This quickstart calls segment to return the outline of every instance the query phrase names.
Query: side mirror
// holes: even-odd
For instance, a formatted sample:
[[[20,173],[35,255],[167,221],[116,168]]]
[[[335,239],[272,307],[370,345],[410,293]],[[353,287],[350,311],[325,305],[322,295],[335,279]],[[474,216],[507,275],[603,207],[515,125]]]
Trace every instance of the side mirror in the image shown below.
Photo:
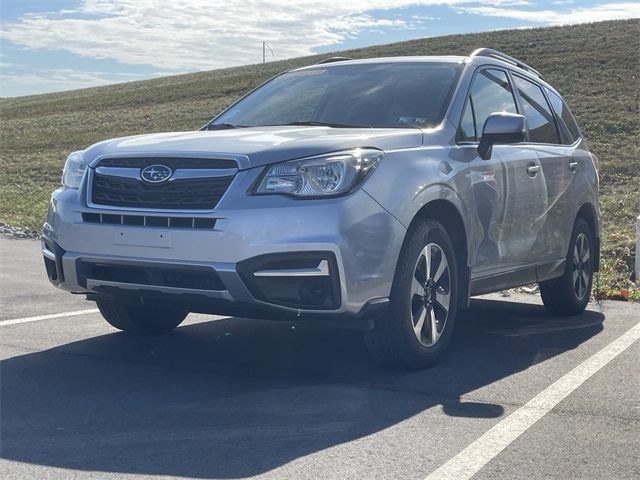
[[[526,121],[523,115],[501,112],[503,113],[492,113],[486,120],[483,127],[483,133],[478,148],[478,152],[481,158],[485,160],[491,159],[492,149],[494,144],[510,144],[522,142],[525,138],[526,126]]]

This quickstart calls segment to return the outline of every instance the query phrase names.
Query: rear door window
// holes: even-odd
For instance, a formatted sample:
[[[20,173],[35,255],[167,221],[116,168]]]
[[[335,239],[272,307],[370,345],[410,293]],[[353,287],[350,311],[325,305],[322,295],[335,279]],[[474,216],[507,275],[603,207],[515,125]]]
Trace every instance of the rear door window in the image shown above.
[[[554,116],[541,87],[534,83],[517,75],[513,75],[515,85],[521,99],[525,117],[526,117],[529,131],[529,141],[534,143],[557,144],[561,143],[558,134]]]

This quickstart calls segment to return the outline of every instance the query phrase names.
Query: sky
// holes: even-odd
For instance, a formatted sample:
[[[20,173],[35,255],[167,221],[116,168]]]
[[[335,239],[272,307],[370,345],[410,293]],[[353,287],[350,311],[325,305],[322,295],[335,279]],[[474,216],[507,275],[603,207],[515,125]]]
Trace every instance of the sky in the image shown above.
[[[267,41],[274,55],[268,50],[267,61],[276,60],[365,46],[448,34],[581,23],[615,19],[640,18],[640,1],[615,0],[252,0],[0,0],[0,96],[8,97],[52,92],[262,62],[262,41]]]

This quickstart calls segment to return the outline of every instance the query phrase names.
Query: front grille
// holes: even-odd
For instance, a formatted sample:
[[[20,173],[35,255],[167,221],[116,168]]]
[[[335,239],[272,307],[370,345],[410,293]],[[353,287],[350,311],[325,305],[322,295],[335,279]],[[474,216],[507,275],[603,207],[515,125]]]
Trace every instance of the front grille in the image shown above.
[[[157,216],[135,215],[105,214],[83,212],[82,217],[84,222],[91,223],[112,224],[121,225],[172,228],[191,229],[212,229],[215,227],[216,219],[203,217],[177,217]]]
[[[226,290],[224,285],[215,271],[209,268],[183,267],[138,266],[106,264],[80,262],[78,266],[78,272],[85,287],[87,279],[99,280],[119,283],[155,286],[216,291]]]
[[[237,168],[235,160],[221,159],[191,158],[185,157],[181,158],[165,157],[119,157],[117,158],[105,158],[100,161],[99,166],[110,167],[143,168],[151,165],[160,164],[168,166],[174,170],[178,168],[183,169],[218,169]]]
[[[142,169],[151,165],[160,164],[187,174],[163,183],[153,184],[144,182],[138,177],[126,177],[106,175],[93,171],[90,200],[92,204],[117,207],[168,210],[210,210],[214,209],[234,179],[235,174],[202,178],[195,178],[198,171],[204,169],[210,170],[236,168],[237,164],[234,160],[187,158],[108,158],[101,161],[97,167],[112,167]],[[189,171],[193,172],[194,178],[189,178]]]

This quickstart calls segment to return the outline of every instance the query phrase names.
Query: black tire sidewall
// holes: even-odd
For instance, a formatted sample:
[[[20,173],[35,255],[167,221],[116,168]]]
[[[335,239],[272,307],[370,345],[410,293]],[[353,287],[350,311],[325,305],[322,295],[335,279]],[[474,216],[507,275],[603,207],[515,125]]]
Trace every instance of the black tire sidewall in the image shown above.
[[[393,316],[387,320],[399,322],[401,326],[399,333],[403,336],[402,343],[409,357],[416,360],[419,368],[424,362],[433,363],[447,346],[453,333],[457,311],[458,285],[458,274],[456,257],[452,243],[446,230],[440,223],[432,220],[427,220],[418,226],[416,234],[411,236],[410,243],[404,246],[400,258],[391,298],[390,312]],[[448,317],[442,334],[434,346],[424,346],[414,335],[411,313],[411,287],[416,263],[424,247],[430,243],[435,243],[442,249],[446,256],[449,264],[451,288],[451,299]]]
[[[572,310],[584,310],[589,302],[593,281],[593,276],[594,251],[593,247],[594,243],[591,230],[586,222],[579,218],[574,225],[569,251],[567,257],[567,263],[565,273],[563,280],[566,284],[565,287],[570,293],[569,299],[572,303]],[[590,269],[587,293],[583,299],[579,300],[576,295],[572,277],[573,255],[579,233],[583,233],[587,239],[590,257],[589,264]]]
[[[171,331],[179,325],[186,317],[188,312],[172,308],[157,308],[123,304],[115,301],[98,301],[97,304],[102,315],[109,324],[118,329],[130,333],[159,333]]]
[[[563,275],[556,279],[540,283],[540,289],[543,302],[548,311],[553,314],[562,315],[577,315],[584,311],[588,304],[590,297],[593,284],[594,272],[594,261],[597,254],[594,250],[594,238],[592,230],[585,220],[578,218],[574,224],[565,263],[565,269]],[[573,255],[577,239],[581,232],[586,236],[590,252],[590,272],[587,293],[583,299],[579,300],[576,294],[572,276],[573,272]]]

